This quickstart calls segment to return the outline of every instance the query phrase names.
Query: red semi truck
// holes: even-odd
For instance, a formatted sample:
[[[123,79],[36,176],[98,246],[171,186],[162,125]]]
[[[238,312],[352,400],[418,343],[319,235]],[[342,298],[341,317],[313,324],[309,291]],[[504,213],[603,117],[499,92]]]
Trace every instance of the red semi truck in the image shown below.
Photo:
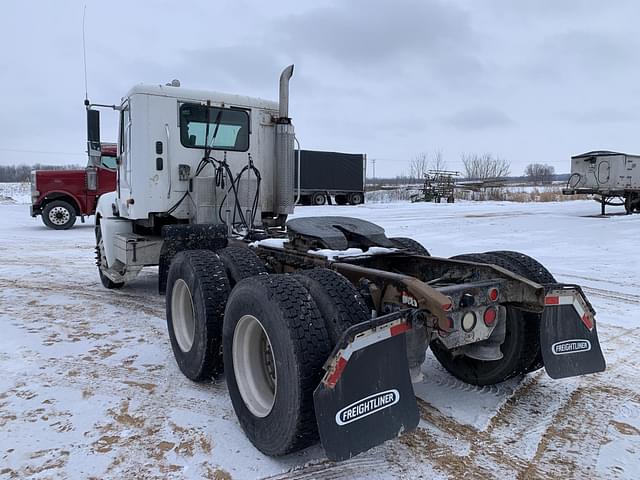
[[[30,210],[32,218],[41,215],[43,222],[47,227],[60,230],[71,228],[79,215],[83,223],[85,216],[94,214],[99,196],[104,193],[114,191],[116,187],[116,144],[102,143],[100,161],[95,163],[90,156],[89,163],[85,169],[71,170],[35,170],[31,172],[31,186],[32,202]]]

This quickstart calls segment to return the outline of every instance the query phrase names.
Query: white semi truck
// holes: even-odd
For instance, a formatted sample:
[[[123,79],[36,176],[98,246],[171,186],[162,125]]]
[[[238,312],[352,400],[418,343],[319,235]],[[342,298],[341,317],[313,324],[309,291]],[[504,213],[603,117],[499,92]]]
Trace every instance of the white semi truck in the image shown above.
[[[541,264],[521,253],[502,251],[462,255],[450,259],[431,256],[424,247],[410,238],[387,238],[381,227],[359,219],[342,217],[306,217],[286,221],[294,203],[294,130],[288,110],[288,84],[294,68],[290,66],[281,73],[279,102],[182,88],[175,82],[166,86],[134,86],[114,109],[120,113],[117,191],[101,196],[96,213],[96,261],[101,281],[106,288],[121,288],[146,266],[159,265],[159,291],[165,293],[168,335],[178,367],[189,379],[200,381],[224,375],[238,420],[253,445],[268,455],[282,455],[305,447],[320,439],[330,460],[343,460],[417,427],[419,416],[411,381],[418,381],[428,347],[451,375],[474,385],[491,385],[544,367],[551,377],[560,378],[602,371],[605,367],[596,332],[595,313],[579,286],[559,284]],[[89,155],[100,155],[99,105],[87,102]]]

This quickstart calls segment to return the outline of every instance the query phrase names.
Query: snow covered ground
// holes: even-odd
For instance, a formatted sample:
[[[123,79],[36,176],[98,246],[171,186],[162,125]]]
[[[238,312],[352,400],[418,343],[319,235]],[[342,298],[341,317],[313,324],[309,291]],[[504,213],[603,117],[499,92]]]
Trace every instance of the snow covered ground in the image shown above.
[[[429,354],[423,369],[425,381],[416,387],[422,420],[418,430],[338,465],[328,462],[319,446],[279,459],[264,457],[244,438],[227,395],[225,383],[194,384],[181,375],[173,359],[166,332],[163,298],[156,293],[156,271],[149,269],[119,292],[102,289],[94,265],[92,224],[79,224],[70,231],[51,231],[29,216],[27,204],[0,204],[0,478],[273,478],[556,478],[640,478],[640,292],[638,240],[640,232],[640,216],[596,217],[600,207],[590,200],[539,204],[496,202],[441,204],[376,204],[353,207],[301,207],[296,216],[329,215],[357,216],[381,224],[390,236],[413,236],[437,256],[501,249],[519,250],[538,259],[561,281],[582,284],[598,312],[599,334],[609,367],[603,374],[553,381],[543,371],[490,388],[474,388],[452,379]]]
[[[21,183],[0,183],[0,205],[9,204],[23,204],[31,202],[31,189],[30,183],[25,182]]]

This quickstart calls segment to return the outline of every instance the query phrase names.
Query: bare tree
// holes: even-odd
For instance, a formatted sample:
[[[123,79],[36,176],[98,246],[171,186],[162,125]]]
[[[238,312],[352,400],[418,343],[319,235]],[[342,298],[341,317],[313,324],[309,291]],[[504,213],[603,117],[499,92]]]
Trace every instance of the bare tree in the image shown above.
[[[410,162],[410,176],[413,181],[419,180],[423,178],[425,173],[428,169],[428,153],[422,152],[414,156],[414,157]]]
[[[481,180],[496,179],[505,177],[510,174],[510,162],[507,160],[488,153],[482,154],[462,154],[462,160],[465,171],[465,175],[467,179]]]
[[[423,179],[428,170],[446,170],[447,166],[446,160],[444,160],[443,154],[439,149],[431,153],[422,152],[414,156],[414,157],[410,162],[410,176],[414,181]]]
[[[434,170],[447,170],[447,163],[443,156],[442,152],[439,150],[435,150],[431,156],[429,163],[429,169]]]
[[[527,166],[524,173],[529,180],[535,184],[550,184],[552,180],[555,170],[553,166],[545,164],[534,163]]]
[[[43,165],[38,163],[33,165],[6,165],[0,166],[0,182],[25,182],[30,180],[30,172],[33,170],[58,170],[79,169],[83,169],[84,167],[76,164],[72,165]]]

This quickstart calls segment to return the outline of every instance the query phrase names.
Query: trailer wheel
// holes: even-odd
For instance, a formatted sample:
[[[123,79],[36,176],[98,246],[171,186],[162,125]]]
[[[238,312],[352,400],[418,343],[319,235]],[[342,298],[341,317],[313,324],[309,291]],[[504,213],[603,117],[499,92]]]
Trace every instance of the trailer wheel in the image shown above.
[[[76,209],[69,203],[62,200],[55,200],[46,204],[42,211],[42,218],[43,222],[47,227],[58,230],[63,230],[70,229],[75,224],[76,218]]]
[[[353,192],[348,195],[348,202],[352,205],[358,205],[363,203],[364,199],[364,197],[362,193],[358,192]]]
[[[413,254],[428,256],[430,256],[429,252],[422,244],[415,240],[411,238],[405,237],[393,237],[389,239],[399,248],[404,249]]]
[[[335,203],[338,205],[346,205],[347,203],[347,196],[343,194],[339,194],[335,195]]]
[[[325,204],[326,202],[326,195],[322,192],[314,192],[311,197],[311,201],[312,205],[320,206]]]
[[[493,251],[488,254],[501,256],[511,260],[514,267],[517,267],[514,272],[528,279],[540,284],[553,283],[557,282],[553,275],[541,264],[534,259],[522,253],[511,251]],[[544,366],[541,348],[539,342],[539,331],[541,319],[541,315],[533,312],[523,312],[524,320],[535,326],[537,331],[537,350],[535,358],[531,365],[527,368],[525,373],[536,371]]]
[[[331,351],[331,343],[320,313],[307,291],[292,275],[275,274],[252,277],[239,281],[229,296],[225,313],[223,331],[223,349],[227,383],[232,403],[240,424],[253,445],[266,455],[282,455],[304,448],[317,441],[318,437],[313,401],[313,392],[320,381],[323,373],[322,367]]]
[[[467,383],[483,386],[495,384],[525,373],[534,362],[539,348],[539,324],[525,318],[522,311],[511,306],[507,306],[505,339],[500,348],[504,358],[494,361],[485,361],[473,359],[464,355],[453,356],[439,340],[431,341],[431,348],[434,355],[444,368],[455,377]],[[501,256],[489,254],[467,254],[451,257],[455,259],[497,265],[516,273],[517,266],[512,262]]]
[[[224,265],[216,253],[210,250],[189,250],[180,252],[174,258],[170,267],[167,280],[166,307],[167,325],[172,349],[178,366],[184,375],[194,381],[200,381],[213,377],[222,371],[222,327],[225,305],[230,289]]]
[[[342,275],[332,270],[319,267],[299,272],[295,277],[307,290],[315,302],[324,320],[331,341],[332,347],[336,344],[345,330],[354,325],[370,319],[369,311],[363,299],[354,286]]]
[[[226,274],[232,288],[242,279],[257,275],[265,274],[269,273],[263,260],[259,258],[253,250],[247,247],[227,247],[217,252],[226,269]]]
[[[108,278],[102,271],[102,263],[106,261],[106,256],[104,250],[104,243],[102,239],[100,227],[98,224],[95,228],[96,244],[95,250],[96,256],[96,267],[97,265],[100,280],[103,286],[108,289],[118,289],[124,286],[125,282],[115,282]]]

